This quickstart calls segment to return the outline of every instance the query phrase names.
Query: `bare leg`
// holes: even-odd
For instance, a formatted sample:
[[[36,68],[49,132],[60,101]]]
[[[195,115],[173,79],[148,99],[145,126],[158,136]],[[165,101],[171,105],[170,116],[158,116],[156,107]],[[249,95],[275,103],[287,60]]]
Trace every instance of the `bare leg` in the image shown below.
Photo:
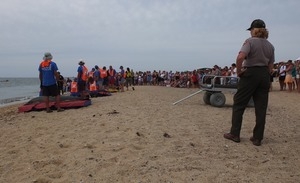
[[[56,98],[56,102],[57,112],[61,112],[65,110],[61,108],[60,103],[60,95],[57,95]]]
[[[49,96],[44,96],[45,103],[46,109],[46,111],[49,113],[53,111],[50,109],[49,102]]]

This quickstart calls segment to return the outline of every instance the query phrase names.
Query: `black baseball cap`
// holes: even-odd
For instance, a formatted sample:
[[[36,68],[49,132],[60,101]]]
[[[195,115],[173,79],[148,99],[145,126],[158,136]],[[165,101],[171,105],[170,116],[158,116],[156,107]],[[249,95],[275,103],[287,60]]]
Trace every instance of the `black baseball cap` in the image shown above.
[[[265,28],[266,26],[264,21],[260,19],[255,19],[251,24],[250,28],[246,29],[250,31],[251,29],[256,28]]]

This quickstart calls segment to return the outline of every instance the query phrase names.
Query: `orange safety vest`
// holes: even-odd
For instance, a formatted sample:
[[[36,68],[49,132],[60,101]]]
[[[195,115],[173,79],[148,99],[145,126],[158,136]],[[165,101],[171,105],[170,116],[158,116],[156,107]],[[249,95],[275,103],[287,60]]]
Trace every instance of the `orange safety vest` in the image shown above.
[[[97,88],[95,80],[92,84],[90,84],[89,90],[92,91],[97,91]]]
[[[95,71],[90,71],[88,74],[88,76],[93,78],[94,72]]]
[[[111,70],[109,70],[109,74],[110,76],[114,76],[115,72],[115,70],[113,69]]]
[[[99,69],[101,79],[102,78],[108,77],[107,76],[107,71],[103,69]]]
[[[88,68],[87,67],[83,65],[82,68],[83,69],[82,72],[81,78],[83,81],[87,81],[88,77]]]
[[[49,66],[51,62],[52,61],[44,60],[43,60],[40,65],[41,65],[42,68],[46,67],[50,67]]]
[[[71,93],[77,93],[78,91],[77,86],[77,82],[73,81],[71,84]]]

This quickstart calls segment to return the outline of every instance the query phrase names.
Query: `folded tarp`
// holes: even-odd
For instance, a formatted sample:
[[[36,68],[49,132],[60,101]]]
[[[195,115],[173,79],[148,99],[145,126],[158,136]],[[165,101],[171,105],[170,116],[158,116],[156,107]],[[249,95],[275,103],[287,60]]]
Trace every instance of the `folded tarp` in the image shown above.
[[[61,108],[67,109],[70,108],[76,108],[85,107],[91,105],[91,100],[89,99],[81,99],[80,97],[68,96],[61,96],[61,100],[60,104]],[[37,97],[32,99],[23,105],[18,108],[18,111],[21,112],[39,111],[47,109],[46,108],[45,103],[43,97]],[[56,105],[55,97],[50,97],[50,100],[49,105],[51,109],[56,109]]]

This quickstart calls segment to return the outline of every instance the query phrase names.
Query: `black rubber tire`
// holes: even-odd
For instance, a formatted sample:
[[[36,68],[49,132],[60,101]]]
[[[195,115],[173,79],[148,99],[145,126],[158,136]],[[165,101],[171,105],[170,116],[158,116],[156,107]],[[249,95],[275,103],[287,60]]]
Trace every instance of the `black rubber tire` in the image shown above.
[[[226,101],[226,98],[224,94],[222,93],[213,93],[210,98],[210,102],[212,106],[217,107],[223,107]]]
[[[211,103],[210,102],[210,98],[212,94],[213,93],[209,92],[206,91],[203,96],[203,99],[204,103],[210,105]]]

